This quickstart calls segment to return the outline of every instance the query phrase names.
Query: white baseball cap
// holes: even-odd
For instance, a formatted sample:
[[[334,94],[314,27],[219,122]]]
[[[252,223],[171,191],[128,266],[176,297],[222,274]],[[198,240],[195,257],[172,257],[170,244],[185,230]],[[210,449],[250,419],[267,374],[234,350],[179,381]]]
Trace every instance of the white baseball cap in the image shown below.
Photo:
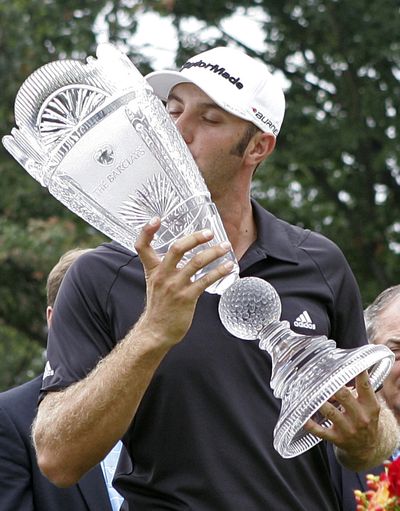
[[[218,106],[232,114],[253,123],[263,131],[277,136],[281,127],[284,115],[285,105],[284,93],[278,81],[270,72],[265,64],[249,56],[241,51],[228,47],[217,47],[190,58],[179,71],[168,70],[152,72],[145,77],[157,96],[162,100],[166,101],[171,90],[176,84],[188,82],[195,84],[213,100]]]

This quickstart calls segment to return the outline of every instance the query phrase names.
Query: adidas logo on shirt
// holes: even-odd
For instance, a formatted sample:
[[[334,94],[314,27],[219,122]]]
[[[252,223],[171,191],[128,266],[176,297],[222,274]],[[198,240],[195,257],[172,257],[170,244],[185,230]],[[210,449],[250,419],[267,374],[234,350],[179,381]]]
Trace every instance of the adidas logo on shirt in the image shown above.
[[[312,330],[316,330],[316,325],[313,323],[309,313],[307,311],[303,311],[297,318],[294,322],[294,326],[308,329]]]

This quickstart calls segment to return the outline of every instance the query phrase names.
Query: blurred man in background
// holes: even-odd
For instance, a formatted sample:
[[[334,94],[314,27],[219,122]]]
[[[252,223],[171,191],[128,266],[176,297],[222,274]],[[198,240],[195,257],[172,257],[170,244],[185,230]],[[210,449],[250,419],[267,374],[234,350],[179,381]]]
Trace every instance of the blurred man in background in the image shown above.
[[[389,374],[383,384],[380,394],[394,414],[400,426],[400,285],[396,285],[383,290],[365,310],[364,315],[369,343],[385,345],[392,350],[395,355],[395,361]],[[366,475],[370,473],[378,475],[384,471],[383,465],[361,472],[352,472],[338,464],[331,448],[328,445],[328,454],[337,491],[342,502],[343,511],[356,511],[356,502],[354,496],[354,490],[359,489],[364,492],[368,490],[366,483]],[[398,447],[391,458],[396,459],[400,452]]]
[[[384,382],[381,394],[394,414],[400,425],[400,285],[395,285],[381,292],[371,305],[369,305],[365,311],[365,320],[369,342],[375,344],[381,344],[385,345],[392,350],[395,355],[395,362],[389,375]]]
[[[0,394],[0,511],[117,511],[120,507],[122,499],[111,486],[116,460],[111,466],[107,459],[87,473],[77,484],[67,489],[57,488],[42,475],[38,467],[35,453],[31,440],[31,424],[36,413],[37,401],[42,382],[43,374],[28,382]],[[51,271],[47,280],[47,307],[46,311],[47,325],[50,326],[53,309],[58,290],[67,271],[79,256],[92,249],[76,249],[65,253]]]

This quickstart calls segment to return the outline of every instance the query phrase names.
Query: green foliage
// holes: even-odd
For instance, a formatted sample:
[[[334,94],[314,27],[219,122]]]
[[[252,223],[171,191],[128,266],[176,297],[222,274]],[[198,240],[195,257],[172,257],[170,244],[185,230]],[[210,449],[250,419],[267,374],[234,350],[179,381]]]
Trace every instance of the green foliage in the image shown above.
[[[43,370],[44,364],[44,353],[43,346],[26,336],[21,332],[11,327],[0,324],[0,334],[2,341],[0,344],[0,364],[2,372],[0,382],[0,391],[5,390],[13,386],[21,384],[37,375]]]

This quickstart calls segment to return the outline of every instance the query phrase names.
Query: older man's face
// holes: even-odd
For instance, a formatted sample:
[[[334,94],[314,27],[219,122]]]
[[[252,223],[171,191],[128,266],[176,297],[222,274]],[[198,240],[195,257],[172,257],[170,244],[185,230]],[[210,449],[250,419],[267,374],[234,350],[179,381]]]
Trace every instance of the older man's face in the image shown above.
[[[377,326],[377,334],[374,340],[375,344],[383,344],[392,350],[395,355],[395,362],[389,375],[386,379],[383,386],[382,394],[388,405],[394,412],[400,425],[400,297],[397,297],[384,312],[379,315]]]

